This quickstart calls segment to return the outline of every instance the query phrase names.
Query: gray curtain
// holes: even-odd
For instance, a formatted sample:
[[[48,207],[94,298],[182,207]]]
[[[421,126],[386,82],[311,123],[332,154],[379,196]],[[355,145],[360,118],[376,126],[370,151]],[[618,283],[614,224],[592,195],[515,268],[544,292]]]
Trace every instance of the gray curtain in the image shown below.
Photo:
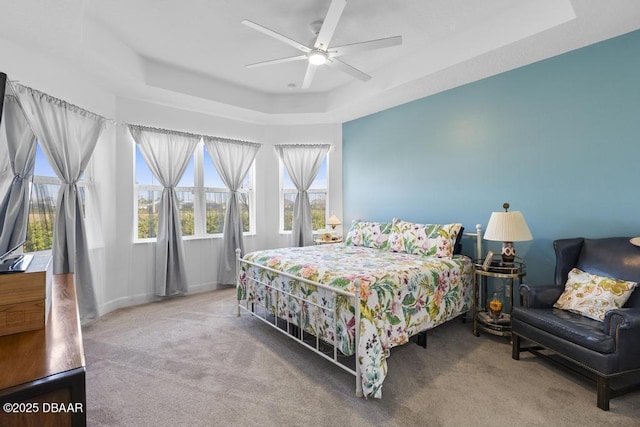
[[[210,137],[203,137],[208,152],[222,180],[229,190],[229,196],[226,209],[223,233],[223,242],[218,271],[218,284],[234,284],[236,274],[235,251],[238,247],[244,255],[243,234],[243,228],[239,202],[239,190],[246,175],[260,147],[260,144],[249,142]]]
[[[0,204],[0,255],[21,242],[26,238],[29,211],[30,191],[30,184],[33,176],[35,160],[36,140],[17,98],[11,91],[11,86],[7,81],[7,92],[5,93],[4,110],[0,132],[0,145],[7,150],[6,154],[12,178]]]
[[[179,201],[175,190],[201,137],[192,134],[138,126],[129,125],[129,130],[134,140],[138,145],[143,156],[151,171],[164,188],[162,194],[159,205],[158,230],[156,246],[155,286],[157,296],[170,296],[182,294],[187,290],[187,283],[185,267],[184,252],[180,223],[179,208]]]
[[[88,249],[82,201],[76,181],[82,177],[105,124],[104,118],[35,90],[16,84],[16,90],[29,122],[51,167],[61,181],[56,207],[52,253],[54,274],[67,273],[74,273],[81,319],[83,323],[97,318],[98,313]]]
[[[313,244],[312,220],[310,203],[307,191],[313,182],[326,155],[330,148],[330,144],[281,144],[274,147],[284,164],[297,190],[294,206],[292,230],[292,246],[305,246]]]

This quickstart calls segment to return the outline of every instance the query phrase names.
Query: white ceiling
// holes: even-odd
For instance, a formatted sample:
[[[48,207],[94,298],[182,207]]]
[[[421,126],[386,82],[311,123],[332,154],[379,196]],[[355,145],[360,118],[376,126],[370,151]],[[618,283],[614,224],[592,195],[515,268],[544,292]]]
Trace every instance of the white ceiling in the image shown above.
[[[242,19],[248,19],[307,45],[312,45],[311,22],[324,18],[331,0],[21,0],[0,6],[0,37],[83,70],[101,86],[120,96],[168,104],[181,108],[263,123],[285,123],[342,122],[569,51],[640,28],[640,0],[348,0],[331,43],[334,46],[399,35],[403,37],[403,45],[341,57],[344,61],[371,75],[371,80],[362,82],[333,68],[320,67],[309,90],[300,89],[306,66],[303,61],[246,69],[247,64],[299,54],[294,48],[241,24]]]

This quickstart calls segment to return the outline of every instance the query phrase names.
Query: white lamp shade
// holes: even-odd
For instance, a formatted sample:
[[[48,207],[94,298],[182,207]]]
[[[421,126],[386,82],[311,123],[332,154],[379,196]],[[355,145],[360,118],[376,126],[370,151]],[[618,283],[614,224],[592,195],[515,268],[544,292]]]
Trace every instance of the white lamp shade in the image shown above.
[[[522,213],[518,211],[509,211],[505,212],[492,212],[484,237],[486,240],[508,242],[525,241],[532,240],[533,238]]]
[[[327,220],[327,224],[332,226],[336,226],[341,224],[341,221],[335,215],[331,215],[331,217]]]

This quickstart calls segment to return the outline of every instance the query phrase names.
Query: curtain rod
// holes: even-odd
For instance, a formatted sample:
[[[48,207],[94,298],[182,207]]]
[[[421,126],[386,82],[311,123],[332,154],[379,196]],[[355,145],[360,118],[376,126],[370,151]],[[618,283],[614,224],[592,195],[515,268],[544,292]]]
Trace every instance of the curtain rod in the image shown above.
[[[137,128],[143,130],[159,133],[170,134],[183,135],[181,136],[200,138],[208,140],[214,140],[224,142],[242,144],[254,145],[261,146],[262,144],[254,142],[235,139],[214,136],[202,134],[197,134],[188,132],[147,126],[142,125],[128,124],[124,124],[127,126]]]
[[[243,145],[262,146],[262,144],[260,143],[249,141],[229,138],[221,137],[217,137],[213,136],[203,135],[203,139],[222,142],[239,144]]]
[[[262,144],[255,142],[229,138],[220,137],[202,134],[197,134],[189,132],[146,126],[142,125],[123,123],[117,123],[115,120],[107,118],[61,99],[50,95],[38,90],[22,84],[17,81],[6,79],[10,85],[11,91],[16,95],[14,87],[21,88],[36,95],[37,96],[62,107],[81,114],[90,116],[98,120],[103,120],[118,126],[122,126],[126,127],[131,126],[143,130],[161,133],[179,135],[221,141],[230,143],[245,144],[261,146]]]
[[[45,93],[38,90],[14,81],[9,80],[9,83],[19,89],[22,89],[33,94],[39,98],[44,100],[52,104],[57,105],[74,112],[91,117],[97,120],[101,120],[105,121],[114,122],[112,119],[108,119],[100,115],[85,109],[61,99]]]
[[[173,130],[166,129],[141,125],[124,124],[130,128],[134,128],[139,130],[152,132],[164,134],[177,135],[183,136],[187,137],[200,139],[202,136],[198,134],[183,131]]]
[[[295,147],[304,148],[310,148],[327,147],[331,149],[332,145],[328,143],[292,143],[290,144],[275,144],[274,147],[291,148]]]

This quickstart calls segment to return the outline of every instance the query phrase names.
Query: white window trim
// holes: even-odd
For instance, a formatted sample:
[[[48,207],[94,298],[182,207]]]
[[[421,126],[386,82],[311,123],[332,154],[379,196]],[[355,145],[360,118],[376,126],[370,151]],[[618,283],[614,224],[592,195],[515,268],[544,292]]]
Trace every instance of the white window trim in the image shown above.
[[[285,167],[283,161],[279,158],[279,234],[284,235],[291,235],[293,230],[284,230],[284,194],[295,194],[299,191],[296,189],[287,189],[283,188],[284,180],[284,173]],[[330,198],[329,184],[330,180],[329,173],[330,175],[330,162],[329,153],[326,154],[326,177],[327,185],[326,189],[309,189],[307,193],[312,194],[316,193],[317,194],[326,193],[325,197],[326,201],[325,206],[325,220],[328,218],[330,210],[329,202]],[[322,230],[313,230],[313,234],[317,235],[321,234]]]
[[[207,187],[204,186],[204,144],[201,140],[194,152],[194,187],[176,187],[176,192],[192,192],[193,196],[194,210],[194,235],[183,236],[183,240],[215,239],[219,239],[223,238],[223,233],[206,233],[206,192],[229,193],[229,188]],[[133,196],[134,200],[134,206],[133,213],[134,217],[133,238],[133,243],[143,243],[156,242],[158,238],[138,238],[138,195],[139,191],[163,191],[164,187],[160,185],[140,185],[135,182],[136,173],[135,169],[136,165],[136,145],[133,144],[133,163],[134,168],[133,179],[134,192]],[[250,236],[256,234],[255,208],[256,204],[255,187],[255,159],[249,171],[250,177],[251,189],[241,189],[240,192],[249,193],[249,203],[250,209],[249,228],[249,232],[243,232],[243,236]]]
[[[56,176],[38,175],[33,175],[32,178],[31,185],[54,185],[58,187],[58,192],[61,185],[63,185],[63,181]],[[83,175],[75,184],[80,188],[86,188],[91,178],[90,174],[91,168],[87,168],[87,169]],[[86,216],[86,201],[83,197],[82,201],[83,205],[83,212]],[[33,202],[32,201],[33,193],[30,193],[29,199],[30,197],[29,203]],[[57,202],[55,202],[54,211],[57,215]],[[59,195],[57,194],[51,196],[55,199]],[[50,251],[53,249],[51,248],[45,250]],[[33,191],[33,187],[31,187],[31,191]]]

